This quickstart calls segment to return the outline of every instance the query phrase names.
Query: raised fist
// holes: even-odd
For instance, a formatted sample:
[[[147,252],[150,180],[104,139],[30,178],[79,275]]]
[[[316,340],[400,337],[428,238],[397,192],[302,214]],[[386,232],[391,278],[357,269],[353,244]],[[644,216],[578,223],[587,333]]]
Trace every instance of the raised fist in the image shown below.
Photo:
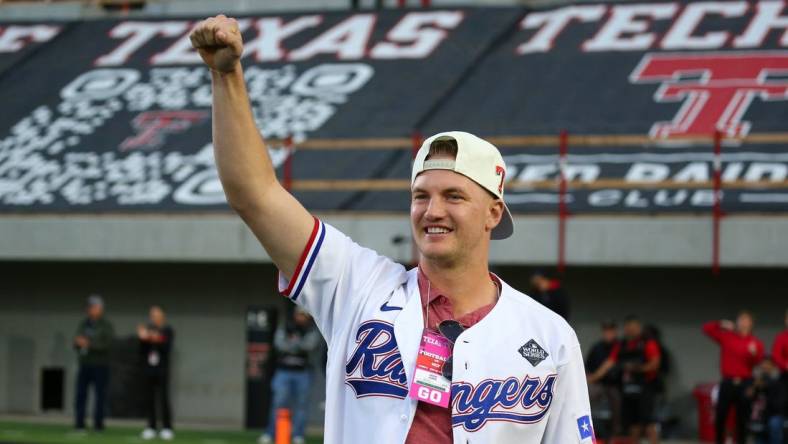
[[[721,328],[729,331],[733,331],[736,329],[736,325],[733,321],[727,320],[721,320],[720,323]]]
[[[237,21],[233,18],[229,18],[223,15],[219,15],[202,21],[191,32],[190,37],[193,47],[197,49],[204,62],[213,70],[226,73],[234,70],[240,59],[243,52],[243,42]]]

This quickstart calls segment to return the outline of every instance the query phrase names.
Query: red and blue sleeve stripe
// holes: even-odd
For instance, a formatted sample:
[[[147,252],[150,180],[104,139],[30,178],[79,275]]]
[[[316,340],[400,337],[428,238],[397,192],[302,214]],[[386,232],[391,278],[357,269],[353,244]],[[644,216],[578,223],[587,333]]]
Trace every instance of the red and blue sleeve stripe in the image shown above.
[[[288,286],[282,293],[295,302],[300,294],[310,273],[323,242],[325,235],[325,227],[320,219],[314,218],[314,226],[312,232],[299,260],[298,264]]]

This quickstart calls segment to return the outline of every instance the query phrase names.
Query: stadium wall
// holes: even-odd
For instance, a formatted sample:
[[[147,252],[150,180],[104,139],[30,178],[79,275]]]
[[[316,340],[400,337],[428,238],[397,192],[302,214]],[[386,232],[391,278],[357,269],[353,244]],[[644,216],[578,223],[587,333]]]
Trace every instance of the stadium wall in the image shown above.
[[[702,320],[732,315],[745,301],[759,318],[759,332],[768,342],[779,327],[784,303],[773,291],[784,287],[788,262],[784,100],[756,100],[726,138],[721,159],[712,159],[712,126],[669,140],[653,132],[681,115],[682,102],[665,101],[657,92],[665,87],[643,68],[657,62],[685,63],[674,51],[692,49],[698,35],[728,33],[739,45],[712,44],[691,54],[716,71],[721,58],[733,57],[749,63],[765,52],[781,63],[788,58],[780,34],[755,18],[771,10],[773,2],[758,2],[736,17],[706,17],[695,32],[677,40],[661,37],[681,35],[696,2],[661,3],[661,18],[650,21],[646,45],[620,47],[599,39],[627,9],[608,4],[576,6],[588,20],[575,20],[554,36],[547,32],[566,10],[531,14],[524,8],[493,8],[438,12],[445,42],[425,51],[392,59],[371,57],[372,51],[344,54],[350,47],[302,60],[290,56],[351,18],[374,27],[368,47],[393,48],[388,33],[414,11],[386,11],[376,15],[325,13],[320,25],[288,40],[278,61],[244,60],[258,88],[253,100],[273,93],[285,103],[312,103],[337,112],[324,121],[310,120],[295,107],[278,109],[287,119],[260,119],[279,170],[291,159],[295,193],[312,211],[357,210],[344,215],[324,214],[324,218],[363,244],[404,263],[412,260],[407,213],[407,181],[412,137],[458,126],[493,139],[503,150],[511,169],[507,199],[518,217],[516,238],[494,246],[490,259],[505,278],[522,289],[530,266],[553,266],[558,260],[557,194],[560,130],[569,130],[570,198],[566,237],[567,284],[575,302],[575,326],[586,348],[595,337],[598,320],[635,311],[663,327],[678,361],[670,400],[691,427],[690,389],[696,382],[715,379],[716,349],[698,332]],[[118,330],[130,334],[151,302],[166,305],[179,332],[175,404],[179,419],[243,422],[243,309],[250,304],[284,303],[273,291],[273,268],[253,236],[226,208],[210,155],[210,130],[204,119],[183,133],[166,133],[160,147],[155,137],[127,152],[126,140],[138,140],[137,119],[183,111],[207,114],[207,72],[183,44],[194,17],[181,19],[138,49],[121,57],[129,28],[142,32],[162,24],[141,25],[130,19],[25,27],[36,37],[0,57],[11,113],[0,117],[7,162],[0,178],[0,267],[0,411],[37,412],[39,368],[58,364],[68,368],[66,406],[70,409],[74,364],[69,342],[86,293],[103,291]],[[49,140],[49,129],[73,128],[71,103],[96,87],[135,77],[124,85],[148,93],[125,97],[107,125],[80,120],[93,134],[63,133]],[[721,163],[724,189],[719,278],[712,278],[712,165]],[[328,84],[333,101],[312,101],[303,91],[336,76],[339,65],[348,83]],[[248,17],[257,24],[309,19],[306,15],[286,14],[281,17]],[[260,88],[262,78],[273,75],[294,79],[283,87]],[[172,3],[195,16],[200,6],[227,4],[203,1]],[[86,47],[77,63],[61,64],[63,52]],[[141,103],[143,97],[163,99],[190,96],[188,103]],[[162,86],[160,81],[185,75],[196,82]],[[41,19],[29,11],[3,19]],[[51,12],[61,20],[90,15]],[[296,139],[295,151],[284,150],[289,135]],[[249,26],[248,42],[258,37],[257,26]],[[614,202],[591,198],[616,192]],[[297,3],[281,0],[266,4],[293,7]],[[102,97],[93,104],[115,110]],[[346,182],[341,194],[329,186]]]
[[[66,370],[65,413],[72,414],[77,359],[70,345],[77,323],[83,316],[85,295],[96,292],[105,296],[107,318],[114,323],[117,339],[133,338],[137,324],[146,321],[148,306],[162,304],[176,333],[172,373],[172,401],[177,420],[242,425],[244,417],[245,394],[246,310],[251,304],[283,307],[286,301],[274,293],[274,271],[272,266],[225,264],[37,263],[15,262],[2,265],[12,279],[4,279],[0,284],[3,307],[0,311],[0,388],[0,411],[12,413],[39,413],[41,368],[51,366],[62,367]]]
[[[6,215],[0,219],[0,232],[9,234],[0,237],[0,260],[124,260],[208,262],[266,262],[270,261],[254,237],[238,217],[228,213],[224,215],[160,215],[132,216],[128,215],[76,216],[49,215],[45,216]],[[675,266],[710,267],[712,259],[712,220],[710,215],[614,216],[586,215],[568,218],[566,232],[566,264],[573,265],[613,266]],[[788,217],[781,215],[731,215],[721,221],[720,260],[721,266],[764,267],[788,267],[788,250],[784,233],[788,232]],[[513,237],[505,242],[494,242],[490,261],[495,264],[526,264],[554,265],[558,257],[558,221],[555,215],[515,216],[517,229]],[[348,214],[320,214],[327,222],[339,228],[358,242],[405,264],[412,260],[408,216]]]

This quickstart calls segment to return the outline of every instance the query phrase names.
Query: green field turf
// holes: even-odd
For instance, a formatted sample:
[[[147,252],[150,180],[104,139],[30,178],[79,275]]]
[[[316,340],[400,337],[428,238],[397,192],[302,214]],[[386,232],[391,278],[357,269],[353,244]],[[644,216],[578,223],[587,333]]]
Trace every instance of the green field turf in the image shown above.
[[[160,444],[166,442],[159,439],[145,441],[140,438],[141,429],[128,427],[111,427],[100,433],[89,431],[85,433],[77,433],[67,425],[36,424],[12,422],[0,422],[0,444],[78,444],[82,443],[93,444],[132,444],[155,443]],[[246,431],[218,431],[176,430],[176,436],[172,443],[177,444],[255,444],[260,432]],[[320,444],[323,440],[319,437],[311,437],[307,439],[307,444]]]

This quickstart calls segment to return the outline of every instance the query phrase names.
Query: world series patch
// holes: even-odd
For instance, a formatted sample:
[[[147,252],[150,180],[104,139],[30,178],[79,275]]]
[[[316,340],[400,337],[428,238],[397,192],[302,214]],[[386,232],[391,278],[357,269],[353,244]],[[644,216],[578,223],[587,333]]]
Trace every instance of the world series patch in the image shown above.
[[[536,366],[547,358],[550,355],[534,340],[532,339],[519,348],[519,353],[535,367]]]

